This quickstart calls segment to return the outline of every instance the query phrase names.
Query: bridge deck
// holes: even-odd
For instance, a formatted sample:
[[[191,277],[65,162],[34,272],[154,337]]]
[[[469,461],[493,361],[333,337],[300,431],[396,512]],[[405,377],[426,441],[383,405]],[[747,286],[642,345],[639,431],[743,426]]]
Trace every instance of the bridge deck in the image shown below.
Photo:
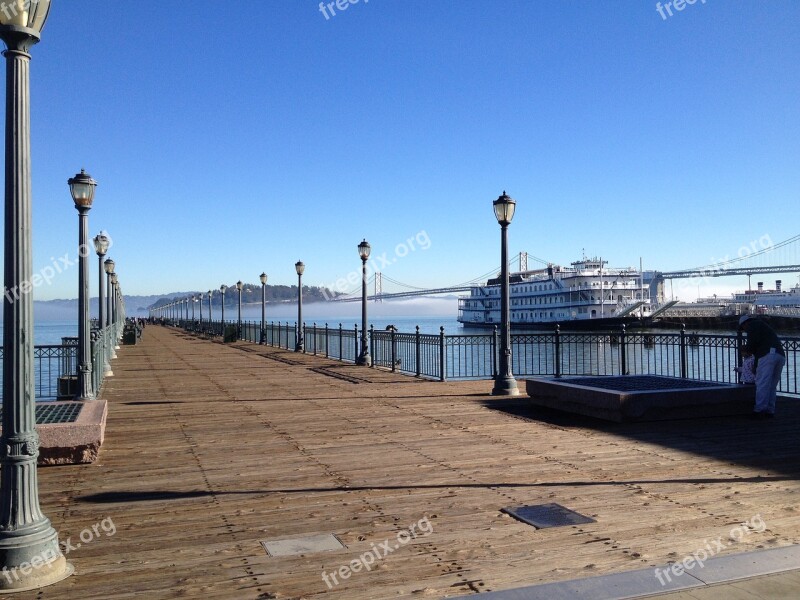
[[[523,399],[489,399],[490,382],[428,382],[245,343],[222,345],[154,326],[146,328],[142,344],[123,347],[102,395],[110,402],[106,441],[97,464],[40,469],[42,507],[62,536],[76,546],[67,554],[77,573],[58,585],[12,596],[32,599],[215,598],[312,598],[327,591],[331,599],[436,598],[641,568],[680,559],[722,537],[724,554],[800,543],[800,405],[779,406],[780,418],[768,422],[730,419],[615,425],[529,407]],[[537,530],[499,511],[505,506],[557,503],[597,520],[591,523]],[[260,541],[334,533],[348,548],[299,556],[268,556]],[[364,572],[339,571],[362,554],[385,551],[387,540],[391,551]],[[742,534],[739,542],[726,539],[733,527],[759,514],[767,531]],[[433,532],[399,545],[398,532],[427,518]],[[322,574],[341,573],[330,591]],[[116,533],[95,526],[112,519]]]

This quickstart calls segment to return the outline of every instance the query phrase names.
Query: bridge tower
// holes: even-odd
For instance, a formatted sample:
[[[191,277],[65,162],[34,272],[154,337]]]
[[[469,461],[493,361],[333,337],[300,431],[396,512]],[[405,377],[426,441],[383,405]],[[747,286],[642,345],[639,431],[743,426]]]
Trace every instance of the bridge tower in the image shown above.
[[[528,270],[528,252],[519,252],[519,272],[523,272]]]
[[[374,279],[374,292],[375,302],[382,302],[381,296],[382,294],[382,273],[376,271]]]

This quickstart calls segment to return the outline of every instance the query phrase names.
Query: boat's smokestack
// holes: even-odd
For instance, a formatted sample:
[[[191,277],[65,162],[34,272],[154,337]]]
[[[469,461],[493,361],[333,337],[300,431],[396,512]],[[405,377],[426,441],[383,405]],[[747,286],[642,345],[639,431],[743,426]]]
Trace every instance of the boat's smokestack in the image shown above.
[[[757,290],[759,293],[763,292],[763,282],[758,282],[757,285]]]
[[[777,292],[781,292],[782,284],[782,280],[776,280],[775,284],[775,288]]]

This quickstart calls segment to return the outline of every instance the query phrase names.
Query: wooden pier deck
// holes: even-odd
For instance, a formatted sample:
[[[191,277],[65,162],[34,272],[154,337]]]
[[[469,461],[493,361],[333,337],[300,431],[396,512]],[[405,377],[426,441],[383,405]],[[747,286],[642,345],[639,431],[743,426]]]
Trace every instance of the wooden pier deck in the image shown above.
[[[677,561],[709,545],[720,555],[800,543],[800,403],[779,402],[779,417],[768,422],[734,418],[617,425],[530,407],[523,398],[495,399],[488,396],[492,382],[432,382],[242,342],[226,345],[196,338],[176,330],[150,325],[138,346],[123,346],[102,392],[109,405],[105,442],[96,464],[40,468],[40,502],[63,540],[72,542],[67,556],[77,573],[56,586],[2,597],[48,599],[198,598],[261,599],[313,598],[325,593],[332,599],[439,598],[636,569]],[[499,511],[505,506],[558,503],[597,522],[538,530]],[[260,542],[333,533],[347,548],[294,556],[269,556]],[[741,522],[763,520],[764,530],[728,536]],[[351,562],[368,553],[379,555],[368,571]],[[409,541],[402,532],[414,523],[419,535]]]

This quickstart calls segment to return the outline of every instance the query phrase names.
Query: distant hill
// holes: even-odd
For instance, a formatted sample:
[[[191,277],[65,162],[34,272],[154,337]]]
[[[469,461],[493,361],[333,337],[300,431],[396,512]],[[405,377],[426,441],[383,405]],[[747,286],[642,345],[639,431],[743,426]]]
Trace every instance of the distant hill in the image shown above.
[[[150,308],[168,304],[175,300],[202,293],[197,291],[190,291],[146,296],[124,295],[127,316],[148,316]],[[77,299],[56,299],[48,301],[34,301],[34,315],[35,319],[56,320],[68,320],[76,318],[78,308]],[[268,285],[266,289],[268,303],[294,302],[297,297],[297,286],[272,286]],[[315,286],[303,286],[303,301],[309,303],[327,300],[342,294]],[[246,284],[242,291],[242,304],[261,303],[261,285]],[[238,292],[235,287],[225,292],[225,307],[238,305]],[[94,317],[97,313],[97,296],[90,299],[90,314]],[[221,294],[217,288],[212,297],[212,306],[219,307]],[[207,307],[207,290],[202,294]]]
[[[266,285],[266,300],[270,303],[293,302],[297,299],[298,291],[297,286],[273,285]],[[322,287],[314,286],[303,286],[303,301],[309,303],[318,302],[332,299],[343,294]],[[242,304],[248,304],[261,303],[261,285],[244,284],[242,291]],[[156,301],[146,306],[154,308],[168,304],[174,300],[200,294],[196,291],[161,295]],[[228,287],[225,296],[225,307],[238,305],[238,290],[234,287]],[[212,299],[212,306],[219,306],[221,299],[220,290],[215,288]],[[208,302],[208,295],[207,290],[203,295],[204,300]]]
[[[78,299],[57,299],[48,301],[34,301],[34,318],[49,320],[68,320],[77,318],[78,304]],[[132,296],[124,295],[127,316],[147,316],[149,306],[161,299],[163,295],[141,296]],[[96,318],[98,298],[94,297],[90,299],[90,315]],[[180,294],[181,297],[189,294]],[[173,296],[178,297],[179,293]]]

